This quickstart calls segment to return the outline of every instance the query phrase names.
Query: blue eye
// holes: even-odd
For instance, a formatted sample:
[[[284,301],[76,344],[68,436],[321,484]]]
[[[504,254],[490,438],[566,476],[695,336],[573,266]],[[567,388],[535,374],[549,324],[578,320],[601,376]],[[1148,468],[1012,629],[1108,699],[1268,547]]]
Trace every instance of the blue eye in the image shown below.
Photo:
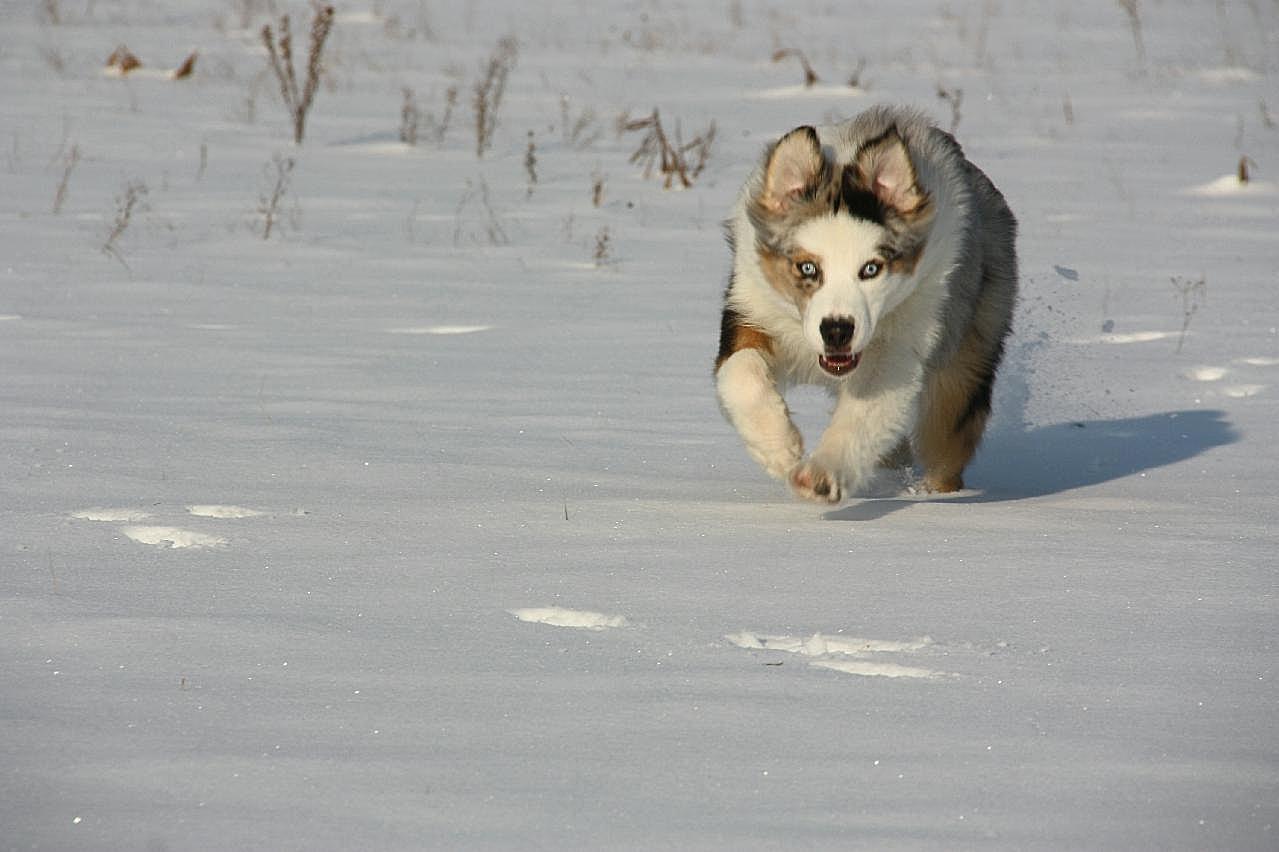
[[[859,272],[859,278],[862,280],[868,280],[877,277],[883,269],[882,264],[878,261],[869,261],[863,266]]]
[[[802,278],[809,279],[814,279],[818,277],[820,271],[818,266],[813,261],[801,261],[796,264],[796,269]]]

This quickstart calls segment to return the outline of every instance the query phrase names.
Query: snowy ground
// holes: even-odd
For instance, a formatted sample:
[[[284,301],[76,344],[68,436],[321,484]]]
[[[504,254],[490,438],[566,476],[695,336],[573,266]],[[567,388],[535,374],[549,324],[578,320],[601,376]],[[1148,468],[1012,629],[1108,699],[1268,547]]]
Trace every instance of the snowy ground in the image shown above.
[[[1141,3],[1136,30],[1119,3],[869,2],[857,15],[822,2],[378,2],[341,6],[304,146],[295,148],[257,37],[269,3],[64,0],[4,6],[0,69],[0,849],[834,848],[1273,849],[1279,846],[1279,735],[1276,444],[1279,440],[1279,8],[1273,3]],[[765,141],[798,124],[849,115],[879,100],[913,103],[951,124],[937,87],[963,90],[958,137],[1019,214],[1024,295],[989,437],[959,497],[856,499],[831,512],[796,503],[755,468],[716,409],[710,375],[728,258],[718,224]],[[616,118],[657,108],[689,138],[714,120],[719,131],[707,169],[690,191],[667,191],[627,162],[640,134],[617,135]],[[520,41],[492,151],[476,159],[470,99],[480,64],[509,33]],[[275,235],[260,236],[277,155],[296,159]],[[398,141],[403,87],[412,87],[424,119],[418,146]],[[145,64],[124,80],[102,74],[102,62],[123,41]],[[777,47],[803,47],[822,81],[806,91],[796,62],[769,62]],[[104,251],[129,182],[147,187],[110,253]],[[810,433],[822,424],[825,400],[799,392],[793,401]],[[453,85],[459,101],[442,143],[428,132]],[[192,48],[200,51],[193,79],[164,78]],[[523,162],[532,130],[537,164],[531,195]],[[1250,157],[1251,183],[1230,177]],[[844,85],[863,59],[860,90]]]

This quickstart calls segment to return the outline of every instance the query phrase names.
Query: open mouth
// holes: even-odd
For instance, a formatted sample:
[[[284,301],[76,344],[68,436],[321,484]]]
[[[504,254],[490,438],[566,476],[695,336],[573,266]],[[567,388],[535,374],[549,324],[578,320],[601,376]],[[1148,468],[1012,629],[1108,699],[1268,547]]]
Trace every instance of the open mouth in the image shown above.
[[[860,361],[861,353],[854,353],[850,351],[838,352],[828,352],[818,356],[819,365],[829,374],[836,376],[843,376],[855,369]]]

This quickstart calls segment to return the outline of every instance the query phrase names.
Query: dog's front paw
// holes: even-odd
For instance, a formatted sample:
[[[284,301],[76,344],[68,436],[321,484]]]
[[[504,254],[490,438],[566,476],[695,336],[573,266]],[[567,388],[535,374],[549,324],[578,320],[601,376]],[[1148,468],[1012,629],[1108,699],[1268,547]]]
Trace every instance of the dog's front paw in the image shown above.
[[[793,493],[799,498],[814,502],[830,504],[838,503],[842,496],[839,480],[836,476],[815,462],[809,460],[798,465],[790,473],[788,479]]]

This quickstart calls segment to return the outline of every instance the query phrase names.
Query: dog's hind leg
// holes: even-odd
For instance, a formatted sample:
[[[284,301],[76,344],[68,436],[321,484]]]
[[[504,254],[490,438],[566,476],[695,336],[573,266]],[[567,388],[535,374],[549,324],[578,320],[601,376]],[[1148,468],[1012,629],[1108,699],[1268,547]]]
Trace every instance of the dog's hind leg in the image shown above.
[[[921,418],[916,436],[915,448],[925,473],[925,487],[931,491],[947,493],[964,488],[962,474],[980,444],[991,410],[993,385],[1003,349],[1002,339],[991,343],[974,328],[969,331],[952,360],[927,378],[921,405]]]

